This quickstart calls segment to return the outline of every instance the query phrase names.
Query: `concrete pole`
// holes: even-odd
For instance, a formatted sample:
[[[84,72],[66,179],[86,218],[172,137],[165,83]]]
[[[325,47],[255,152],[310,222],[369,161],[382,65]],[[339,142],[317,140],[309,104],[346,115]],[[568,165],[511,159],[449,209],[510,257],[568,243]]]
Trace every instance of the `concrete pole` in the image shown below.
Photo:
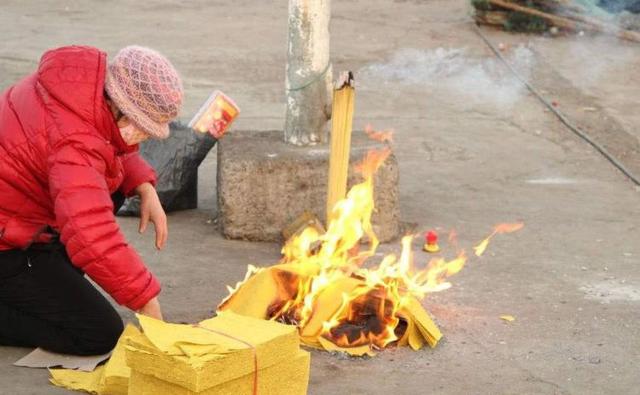
[[[330,38],[329,33],[330,11],[330,0],[289,0],[288,55],[286,70],[286,116],[284,134],[286,142],[296,145],[309,145],[327,141],[327,122],[330,118],[331,108],[332,82],[332,73],[330,61]]]

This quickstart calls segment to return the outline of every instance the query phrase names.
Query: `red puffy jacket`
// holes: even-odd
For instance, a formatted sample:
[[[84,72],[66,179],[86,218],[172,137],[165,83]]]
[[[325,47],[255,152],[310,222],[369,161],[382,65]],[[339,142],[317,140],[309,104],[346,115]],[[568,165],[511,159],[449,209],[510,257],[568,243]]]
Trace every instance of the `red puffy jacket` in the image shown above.
[[[38,70],[4,92],[0,97],[0,250],[24,248],[35,242],[47,241],[48,235],[45,230],[49,227],[58,232],[72,262],[86,273],[119,303],[135,310],[139,309],[160,292],[159,282],[147,269],[139,256],[126,242],[115,220],[110,194],[119,190],[129,197],[136,187],[145,182],[155,183],[155,172],[136,152],[138,147],[128,147],[124,142],[103,94],[106,69],[106,54],[94,48],[72,46],[49,51],[43,55]]]

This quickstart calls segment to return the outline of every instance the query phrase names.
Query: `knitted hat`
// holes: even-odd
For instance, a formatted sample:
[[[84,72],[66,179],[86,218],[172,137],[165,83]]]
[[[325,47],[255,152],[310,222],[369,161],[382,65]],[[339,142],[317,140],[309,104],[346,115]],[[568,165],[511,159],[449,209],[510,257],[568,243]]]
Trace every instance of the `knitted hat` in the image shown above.
[[[162,55],[151,49],[138,46],[129,46],[120,50],[108,66],[106,75],[105,88],[110,98],[120,110],[126,116],[137,126],[147,133],[153,138],[162,139],[169,136],[169,122],[176,118],[180,110],[183,99],[183,89],[181,79],[172,64]]]

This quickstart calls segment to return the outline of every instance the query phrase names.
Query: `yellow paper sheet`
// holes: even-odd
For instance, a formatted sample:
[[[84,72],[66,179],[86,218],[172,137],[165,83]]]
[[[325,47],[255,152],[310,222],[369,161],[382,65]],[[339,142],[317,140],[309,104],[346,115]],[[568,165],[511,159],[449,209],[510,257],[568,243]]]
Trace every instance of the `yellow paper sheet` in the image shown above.
[[[421,334],[423,338],[430,347],[434,348],[442,337],[442,333],[426,311],[424,309],[419,301],[414,298],[410,298],[410,300],[400,313],[402,315],[406,315],[406,319],[414,324]]]
[[[272,277],[272,271],[264,270],[256,274],[238,290],[236,295],[239,294],[241,299],[252,299],[261,300],[263,303],[252,303],[243,305],[233,302],[234,308],[230,310],[242,315],[263,319],[267,319],[267,308],[262,306],[268,303],[276,298],[277,294],[277,287]],[[224,307],[225,302],[221,303]]]
[[[216,350],[224,352],[235,347],[239,346],[238,342],[211,332],[209,332],[195,326],[168,323],[142,315],[137,316],[145,337],[159,350],[163,353],[169,355],[180,356],[185,355],[185,351],[179,346],[192,346],[190,349],[193,354],[187,356],[201,356],[210,353],[215,353]],[[247,347],[241,344],[239,345],[245,348]]]
[[[307,393],[307,389],[309,376],[310,356],[308,352],[300,350],[294,357],[266,368],[259,370],[257,378],[258,388],[258,395],[303,395]],[[195,392],[175,384],[134,370],[131,377],[130,393],[138,395],[190,395],[194,394],[205,395],[252,395],[255,377],[253,372],[249,374],[220,384],[200,392]]]
[[[100,381],[105,367],[103,365],[98,367],[93,372],[89,372],[67,369],[50,369],[49,371],[51,375],[50,382],[57,386],[71,390],[86,392],[92,394],[98,394]]]

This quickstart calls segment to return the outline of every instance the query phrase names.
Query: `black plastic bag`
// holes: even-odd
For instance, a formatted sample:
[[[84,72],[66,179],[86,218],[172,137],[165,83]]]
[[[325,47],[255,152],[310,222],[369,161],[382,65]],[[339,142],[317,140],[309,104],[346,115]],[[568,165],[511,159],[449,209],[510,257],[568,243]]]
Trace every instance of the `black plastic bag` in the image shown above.
[[[199,133],[186,126],[179,123],[170,123],[171,132],[170,137],[164,140],[147,140],[140,145],[140,154],[157,172],[157,182],[156,189],[163,207],[167,212],[180,210],[197,208],[198,195],[197,190],[198,168],[209,152],[215,145],[217,140],[208,133]],[[119,211],[118,215],[139,215],[140,202],[138,197],[132,197],[127,200]]]

